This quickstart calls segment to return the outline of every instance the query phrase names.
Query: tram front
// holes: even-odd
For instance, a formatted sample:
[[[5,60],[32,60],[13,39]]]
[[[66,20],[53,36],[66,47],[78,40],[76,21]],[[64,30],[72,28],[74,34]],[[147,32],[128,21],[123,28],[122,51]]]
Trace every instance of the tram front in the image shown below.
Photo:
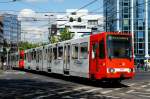
[[[107,78],[117,79],[121,79],[120,80],[133,78],[135,72],[134,67],[133,49],[132,46],[132,38],[130,34],[126,35],[128,34],[109,34],[107,35],[106,36],[106,49],[107,53],[105,54],[107,54],[106,63],[107,74]]]

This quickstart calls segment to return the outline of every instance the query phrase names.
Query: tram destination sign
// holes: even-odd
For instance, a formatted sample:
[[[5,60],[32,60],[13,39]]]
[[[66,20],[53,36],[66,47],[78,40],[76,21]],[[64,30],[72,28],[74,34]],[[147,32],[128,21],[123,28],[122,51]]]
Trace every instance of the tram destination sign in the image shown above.
[[[129,39],[129,37],[125,36],[114,36],[110,35],[109,37],[108,35],[108,40],[119,40],[128,41]]]

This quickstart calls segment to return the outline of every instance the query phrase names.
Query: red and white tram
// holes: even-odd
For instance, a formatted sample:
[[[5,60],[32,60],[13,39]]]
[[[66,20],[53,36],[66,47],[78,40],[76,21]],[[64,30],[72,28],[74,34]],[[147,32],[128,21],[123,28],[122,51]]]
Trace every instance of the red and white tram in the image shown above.
[[[74,76],[86,78],[98,80],[113,79],[120,80],[133,78],[135,74],[134,67],[133,51],[132,46],[132,38],[130,34],[124,33],[109,33],[103,32],[105,33],[95,34],[90,36],[77,39],[74,39],[57,43],[55,44],[51,44],[44,46],[36,48],[23,51],[20,52],[19,64],[17,68],[48,72],[49,73],[53,73],[71,76]],[[17,67],[14,65],[15,61],[19,61],[15,58],[12,58],[13,67]],[[17,55],[12,53],[11,57],[16,57]]]

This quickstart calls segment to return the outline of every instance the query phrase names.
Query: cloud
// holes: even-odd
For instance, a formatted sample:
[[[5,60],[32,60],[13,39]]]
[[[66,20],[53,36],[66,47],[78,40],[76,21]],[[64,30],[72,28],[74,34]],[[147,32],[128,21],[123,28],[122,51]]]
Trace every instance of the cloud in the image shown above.
[[[20,11],[19,16],[19,20],[25,20],[30,19],[28,20],[35,18],[36,18],[36,14],[35,11],[34,11],[31,9],[24,9]]]
[[[19,20],[21,20],[22,33],[21,35],[23,42],[25,39],[25,41],[37,43],[40,42],[44,42],[48,41],[48,27],[47,25],[43,27],[39,27],[42,25],[44,25],[48,23],[44,21],[36,21],[38,18],[38,20],[42,18],[43,19],[47,18],[46,17],[44,13],[40,14],[42,13],[34,13],[36,12],[31,9],[24,9],[22,10],[21,10],[18,16]]]

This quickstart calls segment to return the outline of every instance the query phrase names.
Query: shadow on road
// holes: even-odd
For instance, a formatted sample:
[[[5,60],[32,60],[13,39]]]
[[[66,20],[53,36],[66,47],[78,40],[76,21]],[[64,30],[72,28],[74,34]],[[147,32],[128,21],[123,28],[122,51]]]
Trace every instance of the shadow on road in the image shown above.
[[[106,88],[119,88],[130,87],[126,85],[118,82],[114,83],[113,81],[113,83],[107,82],[97,81],[93,81],[88,79],[76,77],[65,76],[56,74],[52,74],[43,72],[29,71],[25,71],[27,72],[31,72],[32,73],[44,75],[50,77],[52,77],[56,79],[60,79],[74,83],[82,84],[85,85],[97,87]]]
[[[0,99],[29,99],[34,98],[40,96],[44,96],[54,93],[52,94],[57,94],[57,93],[52,91],[53,89],[58,88],[67,88],[67,85],[64,85],[59,83],[59,84],[55,82],[56,83],[50,82],[43,82],[32,80],[22,80],[12,79],[8,80],[4,79],[0,79]]]

